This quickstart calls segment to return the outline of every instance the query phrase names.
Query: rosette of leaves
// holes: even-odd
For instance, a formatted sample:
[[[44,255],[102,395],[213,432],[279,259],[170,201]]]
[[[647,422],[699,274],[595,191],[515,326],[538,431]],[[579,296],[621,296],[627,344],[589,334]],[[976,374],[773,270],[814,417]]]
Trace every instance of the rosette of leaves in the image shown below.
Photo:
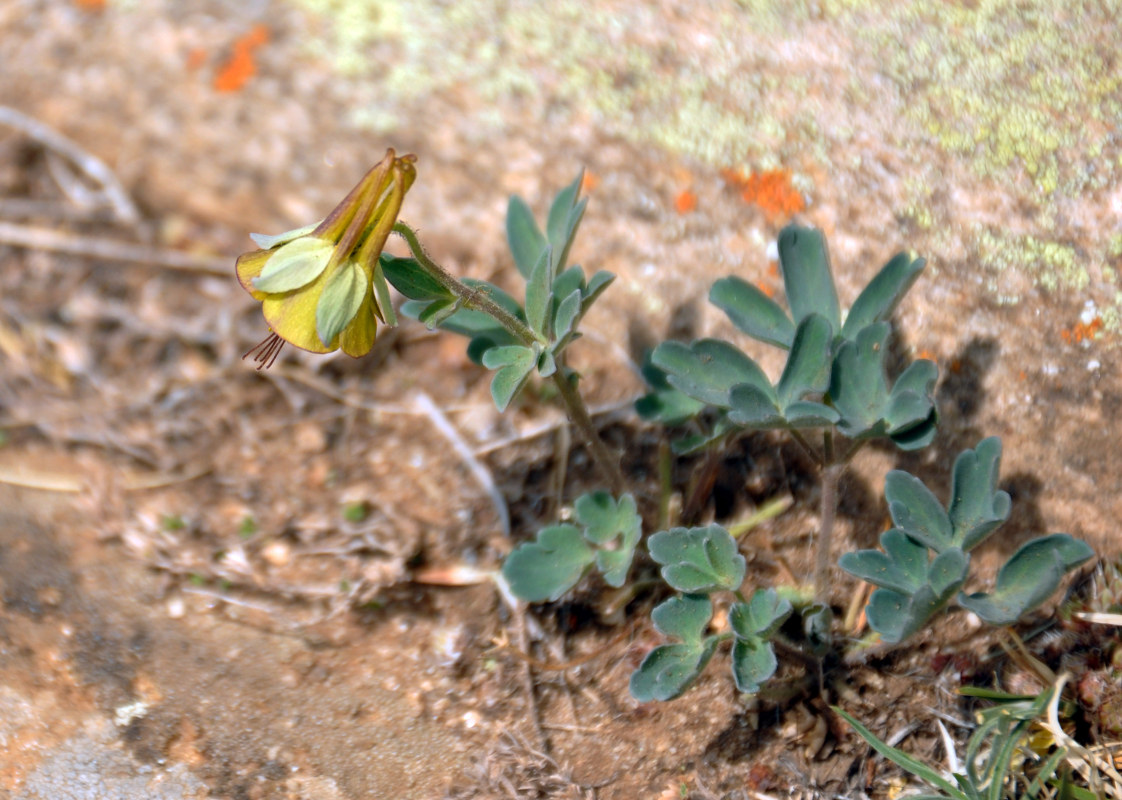
[[[464,284],[483,293],[530,328],[537,340],[529,346],[517,339],[486,313],[461,307],[462,301],[431,279],[410,280],[403,275],[420,271],[401,268],[407,266],[388,259],[387,278],[408,299],[401,311],[431,327],[445,329],[469,338],[468,355],[472,360],[495,371],[491,386],[493,401],[503,411],[534,372],[548,378],[558,370],[564,350],[579,336],[578,325],[593,303],[615,278],[612,272],[600,271],[587,280],[580,265],[568,266],[568,258],[588,201],[578,198],[584,171],[569,185],[558,193],[551,205],[543,233],[526,202],[516,195],[509,202],[506,220],[507,241],[519,274],[525,282],[524,302],[520,304],[514,297],[487,281],[464,279]]]
[[[759,289],[734,275],[714,283],[708,297],[738,329],[755,339],[788,351],[788,360],[777,383],[773,385],[757,363],[732,344],[719,339],[702,339],[689,345],[669,340],[654,349],[645,373],[653,391],[639,401],[636,408],[642,417],[674,426],[699,415],[704,408],[716,409],[716,422],[707,433],[676,443],[678,451],[697,449],[735,429],[792,429],[833,427],[852,440],[887,436],[905,451],[928,445],[935,433],[936,413],[932,393],[938,371],[932,361],[916,360],[889,387],[884,364],[891,315],[922,270],[925,262],[902,253],[892,258],[859,295],[843,322],[823,234],[817,230],[793,225],[785,228],[778,238],[779,263],[790,311],[786,310]]]
[[[739,588],[744,578],[746,563],[731,535],[718,524],[697,528],[676,528],[654,534],[647,543],[651,556],[660,565],[663,579],[681,594],[668,599],[653,610],[652,617],[656,630],[679,641],[654,647],[629,680],[631,692],[638,701],[669,700],[680,696],[702,673],[721,641],[733,638],[732,657],[733,678],[741,692],[755,692],[777,669],[777,660],[770,640],[793,610],[788,600],[779,597],[773,589],[757,590],[746,603],[740,596]],[[734,592],[738,598],[729,608],[730,632],[717,634],[707,631],[714,612],[710,594],[721,591]]]
[[[616,589],[624,584],[641,534],[641,521],[633,495],[625,494],[617,501],[606,492],[599,491],[579,496],[574,505],[573,522],[548,526],[539,532],[535,541],[522,544],[508,556],[502,567],[502,574],[515,595],[528,602],[554,602],[575,586],[593,565],[601,573],[605,582]]]
[[[882,549],[843,554],[838,564],[846,571],[879,587],[872,595],[866,610],[870,626],[890,642],[899,642],[918,631],[957,595],[957,603],[991,625],[1009,625],[1045,601],[1057,588],[1064,574],[1094,556],[1088,544],[1060,532],[1032,540],[1018,549],[999,571],[993,592],[967,594],[961,591],[969,573],[969,552],[989,537],[1010,515],[1011,496],[997,488],[1001,451],[1000,438],[992,437],[959,454],[954,463],[950,505],[945,509],[932,492],[917,478],[904,471],[890,471],[885,480],[885,494],[894,526],[879,537]]]

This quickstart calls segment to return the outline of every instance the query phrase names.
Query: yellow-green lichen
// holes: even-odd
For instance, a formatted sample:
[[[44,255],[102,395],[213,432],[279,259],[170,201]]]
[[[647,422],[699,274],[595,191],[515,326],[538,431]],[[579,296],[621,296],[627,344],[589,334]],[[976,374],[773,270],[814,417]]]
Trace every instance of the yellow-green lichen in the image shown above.
[[[999,273],[1010,269],[1025,272],[1033,278],[1035,284],[1048,291],[1060,289],[1079,290],[1086,288],[1090,281],[1089,273],[1079,259],[1075,248],[1069,244],[1043,240],[1030,235],[1014,235],[982,228],[975,238],[980,265],[994,273]]]

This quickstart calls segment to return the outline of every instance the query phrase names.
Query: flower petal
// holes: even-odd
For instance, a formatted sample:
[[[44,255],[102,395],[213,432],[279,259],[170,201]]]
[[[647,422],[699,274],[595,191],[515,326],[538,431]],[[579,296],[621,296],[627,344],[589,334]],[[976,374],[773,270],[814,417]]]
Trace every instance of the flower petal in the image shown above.
[[[378,322],[375,316],[375,312],[371,294],[368,290],[362,304],[350,325],[343,332],[339,338],[339,345],[346,354],[355,358],[360,357],[368,353],[374,345]]]
[[[311,283],[296,291],[286,293],[268,294],[262,301],[262,311],[268,325],[274,332],[286,341],[302,349],[318,353],[329,352],[336,348],[324,346],[316,331],[316,308],[330,274],[325,271]]]
[[[238,257],[235,267],[238,279],[242,286],[252,295],[255,300],[261,301],[265,298],[266,293],[255,288],[253,282],[261,273],[272,254],[270,250],[256,250],[244,254]]]
[[[259,248],[266,250],[272,249],[301,237],[314,231],[320,224],[319,222],[281,233],[277,235],[270,235],[254,233],[249,234],[250,238],[256,243]]]
[[[323,273],[334,249],[332,242],[309,236],[289,242],[271,253],[271,256],[258,277],[252,281],[253,287],[262,292],[273,293],[293,291],[309,284]]]
[[[369,291],[369,283],[366,273],[354,261],[346,261],[333,270],[325,285],[316,307],[316,323],[317,335],[325,346],[332,347],[335,339],[354,319]]]

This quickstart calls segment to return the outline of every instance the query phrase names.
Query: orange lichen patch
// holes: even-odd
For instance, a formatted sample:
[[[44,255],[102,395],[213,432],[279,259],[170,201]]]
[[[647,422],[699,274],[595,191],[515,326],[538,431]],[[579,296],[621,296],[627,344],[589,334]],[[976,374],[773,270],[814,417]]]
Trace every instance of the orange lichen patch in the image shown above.
[[[75,5],[79,8],[88,11],[101,11],[105,9],[107,4],[106,0],[75,0]]]
[[[675,209],[679,215],[683,215],[696,210],[698,199],[696,194],[688,190],[684,190],[678,194],[675,200]]]
[[[752,174],[745,179],[740,195],[744,201],[760,208],[771,223],[786,218],[805,209],[805,202],[801,193],[791,184],[790,173],[785,170],[771,170]]]
[[[269,40],[269,29],[263,25],[257,25],[236,41],[230,58],[220,69],[214,80],[214,88],[221,92],[239,92],[256,73],[256,65],[252,52]]]
[[[1078,323],[1070,329],[1061,330],[1061,337],[1065,343],[1079,343],[1085,340],[1089,341],[1094,339],[1097,333],[1102,327],[1103,323],[1101,317],[1096,317],[1089,323]]]
[[[583,174],[580,189],[580,195],[584,196],[595,190],[600,184],[600,179],[595,173],[586,170]]]
[[[764,295],[770,299],[774,299],[776,293],[776,289],[767,284],[758,281],[755,285]]]
[[[935,354],[927,349],[922,349],[917,355],[917,359],[924,359],[933,361],[937,361],[937,358]]]
[[[952,358],[948,365],[950,372],[957,374],[961,373],[963,366],[961,359],[957,358]]]

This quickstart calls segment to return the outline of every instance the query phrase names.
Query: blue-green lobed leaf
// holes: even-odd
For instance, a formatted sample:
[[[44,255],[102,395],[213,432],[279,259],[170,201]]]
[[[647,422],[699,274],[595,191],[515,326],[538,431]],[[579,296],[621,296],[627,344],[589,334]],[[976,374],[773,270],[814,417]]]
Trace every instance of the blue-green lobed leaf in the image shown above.
[[[513,398],[522,387],[537,365],[539,353],[536,349],[518,345],[489,348],[482,356],[483,366],[497,371],[492,380],[491,391],[496,407],[500,412],[505,410]]]
[[[688,346],[677,341],[666,341],[658,345],[652,355],[652,363],[666,372],[668,383],[698,401],[723,408],[729,408],[729,389],[739,384],[749,384],[769,392],[773,391],[767,377],[754,361],[729,343],[715,339],[701,339]]]
[[[651,615],[657,629],[664,634],[680,639],[682,643],[665,645],[654,648],[630,678],[630,689],[633,697],[640,702],[674,699],[682,694],[702,672],[715,650],[718,641],[717,637],[703,635],[712,615],[712,605],[708,597],[703,595],[684,595],[671,598],[654,609]]]
[[[676,528],[654,534],[647,542],[651,557],[662,566],[661,575],[674,588],[685,593],[707,593],[720,590],[737,590],[743,581],[746,568],[746,559],[738,552],[736,542],[722,526],[713,524],[692,529]]]
[[[546,328],[547,314],[551,305],[552,297],[551,290],[553,283],[551,267],[551,249],[548,245],[542,252],[531,271],[526,288],[526,315],[527,323],[533,331],[549,339],[550,333]]]
[[[965,550],[969,551],[982,542],[988,535],[1008,518],[1011,510],[1011,499],[1008,493],[997,489],[1001,455],[1001,440],[997,436],[984,439],[974,450],[966,450],[959,454],[954,463],[949,516],[953,525],[955,542]]]
[[[879,539],[884,552],[876,550],[865,550],[843,554],[838,561],[840,567],[855,576],[876,586],[893,590],[903,594],[910,594],[918,589],[926,578],[928,563],[927,548],[913,540],[897,527],[883,533]]]
[[[853,340],[859,331],[877,322],[886,321],[890,318],[901,300],[918,278],[926,262],[922,259],[912,259],[908,253],[900,253],[893,257],[866,286],[852,306],[841,329],[841,337]]]
[[[581,531],[575,526],[567,524],[545,527],[538,534],[536,541],[522,544],[508,556],[502,567],[502,574],[515,595],[528,602],[555,602],[575,585],[595,559],[595,551],[584,541]]]
[[[994,593],[977,593],[959,596],[958,602],[991,625],[1009,625],[1041,604],[1056,591],[1064,574],[1093,557],[1094,553],[1089,545],[1066,534],[1053,534],[1030,541],[1022,546],[998,572]]]
[[[809,395],[821,395],[829,386],[831,367],[831,346],[833,332],[826,318],[812,313],[800,322],[793,341],[787,362],[776,388],[777,397],[780,407],[785,409],[794,402],[803,400]]]
[[[830,266],[826,244],[822,231],[790,224],[781,231],[778,240],[779,263],[793,319],[796,324],[811,314],[817,313],[826,318],[834,331],[840,331],[841,327],[839,304]]]
[[[954,544],[952,523],[943,507],[921,480],[902,470],[892,470],[885,478],[885,491],[889,512],[896,526],[917,542],[937,552],[942,552]]]
[[[739,602],[732,605],[729,614],[730,626],[737,637],[744,638],[758,637],[766,640],[775,634],[792,612],[792,606],[788,599],[779,595],[773,587],[768,589],[757,589],[747,603]]]
[[[730,276],[717,281],[712,285],[709,295],[710,302],[725,312],[733,324],[741,331],[758,340],[786,349],[790,348],[795,336],[796,327],[787,312],[755,286],[735,276]]]
[[[542,252],[548,243],[538,226],[528,205],[519,196],[512,196],[509,201],[506,220],[508,244],[517,267],[523,278],[528,280]]]
[[[733,645],[731,656],[734,680],[738,690],[743,693],[753,694],[759,691],[761,685],[773,676],[777,668],[778,663],[772,644],[764,639],[756,637],[737,638]]]

